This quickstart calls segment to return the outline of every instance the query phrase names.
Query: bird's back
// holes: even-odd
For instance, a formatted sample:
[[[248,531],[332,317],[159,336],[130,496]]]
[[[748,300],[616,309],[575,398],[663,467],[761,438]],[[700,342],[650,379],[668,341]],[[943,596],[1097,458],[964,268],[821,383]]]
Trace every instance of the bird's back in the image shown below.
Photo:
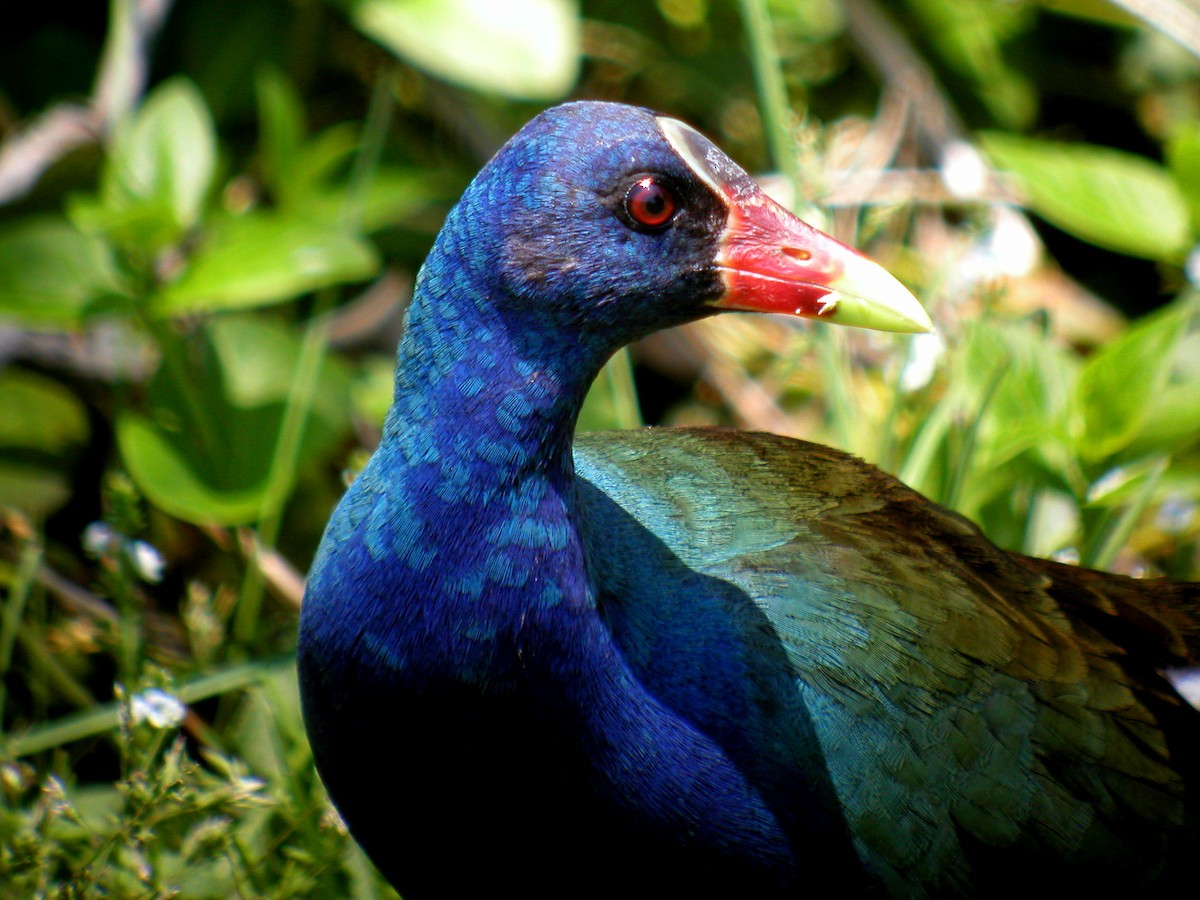
[[[871,876],[898,894],[1009,890],[1038,872],[1057,872],[1064,884],[1128,885],[1176,879],[1197,839],[1195,781],[1200,748],[1200,714],[1183,703],[1158,670],[1183,661],[1190,619],[1178,609],[1197,602],[1200,587],[1111,576],[1009,554],[995,548],[973,525],[858,460],[828,448],[768,435],[702,430],[646,430],[618,435],[581,436],[576,446],[582,505],[594,543],[593,565],[600,587],[601,609],[634,668],[662,701],[718,738],[768,796],[787,798],[777,816],[798,835],[831,818],[819,803],[831,795]],[[776,789],[799,774],[815,787],[805,793]]]

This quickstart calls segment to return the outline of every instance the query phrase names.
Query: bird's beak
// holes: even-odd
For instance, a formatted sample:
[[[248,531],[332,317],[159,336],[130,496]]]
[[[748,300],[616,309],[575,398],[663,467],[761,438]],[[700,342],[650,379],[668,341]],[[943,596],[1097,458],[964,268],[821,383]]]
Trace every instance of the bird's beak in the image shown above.
[[[694,129],[677,120],[661,117],[657,120],[666,138],[685,161],[726,203],[729,213],[715,262],[722,270],[726,291],[712,304],[721,309],[789,314],[883,331],[914,333],[933,331],[931,319],[912,293],[886,270],[857,251],[810,226],[769,198],[744,171]]]

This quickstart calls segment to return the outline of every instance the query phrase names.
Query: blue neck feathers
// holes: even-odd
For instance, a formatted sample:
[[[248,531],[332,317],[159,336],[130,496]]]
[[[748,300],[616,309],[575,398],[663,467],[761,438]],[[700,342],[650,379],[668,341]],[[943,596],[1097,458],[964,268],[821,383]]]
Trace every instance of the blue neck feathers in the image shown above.
[[[549,332],[545,323],[509,310],[506,315],[495,307],[496,287],[470,285],[440,257],[431,260],[423,270],[398,355],[395,401],[384,426],[383,443],[396,445],[410,464],[434,455],[465,468],[444,473],[450,486],[460,477],[471,477],[471,495],[509,485],[522,472],[570,473],[570,441],[583,396],[606,356],[605,351],[580,345],[578,337]]]
[[[463,677],[498,682],[515,669],[522,645],[511,630],[561,633],[576,616],[561,614],[594,601],[587,575],[583,539],[577,529],[571,439],[582,396],[610,351],[557,330],[546,320],[507,308],[496,278],[473,265],[472,253],[486,257],[486,248],[468,246],[469,228],[447,227],[422,271],[399,352],[395,400],[385,423],[381,445],[338,508],[328,528],[335,541],[326,540],[311,577],[353,579],[354,608],[329,611],[330,629],[353,629],[372,658],[361,661],[369,669],[419,681],[439,677],[439,663]],[[535,628],[532,619],[544,614],[563,619],[547,629]],[[454,211],[458,220],[470,219],[470,203]]]

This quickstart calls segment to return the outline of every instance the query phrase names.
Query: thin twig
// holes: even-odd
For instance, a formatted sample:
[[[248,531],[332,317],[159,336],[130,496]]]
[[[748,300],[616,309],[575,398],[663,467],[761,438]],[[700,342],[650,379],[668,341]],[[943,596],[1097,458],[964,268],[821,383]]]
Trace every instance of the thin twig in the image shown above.
[[[0,205],[15,201],[29,192],[45,172],[71,151],[100,140],[135,107],[147,82],[149,47],[171,8],[172,0],[111,0],[110,25],[90,102],[86,106],[64,103],[51,107],[27,125],[8,136],[0,146]]]
[[[1175,41],[1195,56],[1200,57],[1200,12],[1195,5],[1184,0],[1110,0],[1114,5],[1122,8],[1154,29]]]

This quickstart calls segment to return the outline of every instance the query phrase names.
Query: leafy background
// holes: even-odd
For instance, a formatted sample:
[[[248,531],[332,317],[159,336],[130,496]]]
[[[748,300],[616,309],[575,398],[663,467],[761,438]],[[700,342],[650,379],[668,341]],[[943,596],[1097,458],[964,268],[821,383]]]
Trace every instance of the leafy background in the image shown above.
[[[488,156],[538,109],[572,96],[650,105],[699,125],[796,210],[889,265],[931,308],[939,334],[912,340],[729,315],[650,338],[608,367],[589,400],[580,427],[630,427],[645,422],[730,424],[804,436],[853,450],[980,522],[1002,546],[1137,574],[1200,578],[1200,328],[1195,287],[1200,270],[1200,8],[1191,0],[1147,4],[1090,0],[661,0],[640,4],[587,0],[111,0],[64,21],[46,5],[0,35],[0,881],[9,897],[391,896],[329,809],[303,738],[290,656],[304,572],[331,506],[372,445],[390,394],[392,354],[414,275],[449,205]]]

